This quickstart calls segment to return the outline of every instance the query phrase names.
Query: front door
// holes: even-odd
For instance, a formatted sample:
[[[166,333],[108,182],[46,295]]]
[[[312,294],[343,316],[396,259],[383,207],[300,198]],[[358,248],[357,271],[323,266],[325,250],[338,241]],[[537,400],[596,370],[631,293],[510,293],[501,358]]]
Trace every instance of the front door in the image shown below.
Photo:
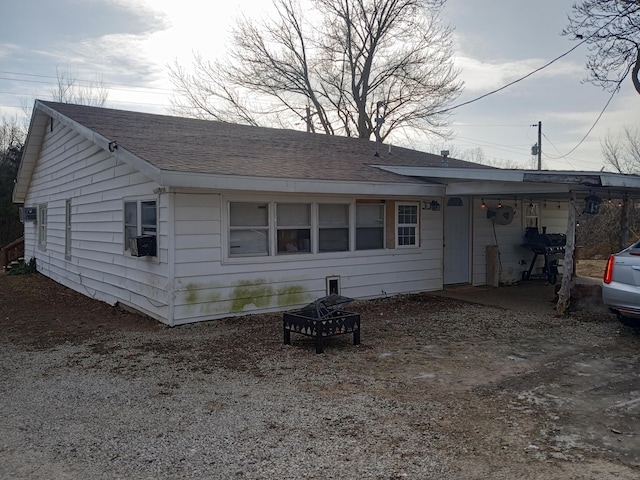
[[[452,197],[445,200],[443,213],[444,225],[443,268],[443,281],[445,285],[465,283],[469,283],[471,270],[470,265],[471,252],[470,199],[467,197]]]

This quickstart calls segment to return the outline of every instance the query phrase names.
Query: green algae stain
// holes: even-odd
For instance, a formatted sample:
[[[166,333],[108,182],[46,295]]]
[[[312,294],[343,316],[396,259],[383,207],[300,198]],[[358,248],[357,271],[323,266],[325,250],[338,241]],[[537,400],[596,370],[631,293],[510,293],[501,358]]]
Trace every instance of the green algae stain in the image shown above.
[[[252,305],[258,308],[264,308],[270,305],[274,292],[272,287],[264,283],[264,280],[257,280],[253,281],[240,281],[234,289],[232,293],[231,302],[232,300],[231,312],[240,312],[244,310],[247,305]]]
[[[277,296],[278,306],[283,306],[294,305],[299,304],[304,302],[306,298],[305,292],[303,287],[299,285],[293,285],[280,288],[277,292]]]
[[[191,283],[187,285],[186,285],[185,289],[187,293],[185,299],[188,304],[194,304],[198,302],[198,287],[195,283]]]

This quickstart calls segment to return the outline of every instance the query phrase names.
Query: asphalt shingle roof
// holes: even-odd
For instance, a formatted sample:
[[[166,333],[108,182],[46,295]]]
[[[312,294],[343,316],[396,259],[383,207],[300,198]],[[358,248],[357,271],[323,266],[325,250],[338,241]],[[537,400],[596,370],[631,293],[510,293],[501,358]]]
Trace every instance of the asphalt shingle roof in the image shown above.
[[[375,141],[281,129],[258,127],[179,117],[43,101],[42,103],[76,122],[118,143],[119,148],[124,148],[163,171],[293,179],[380,182],[416,182],[416,180],[380,170],[371,165],[440,167],[442,160],[441,156],[394,146],[380,145],[380,156],[375,156]],[[477,164],[449,158],[448,167],[488,168]]]

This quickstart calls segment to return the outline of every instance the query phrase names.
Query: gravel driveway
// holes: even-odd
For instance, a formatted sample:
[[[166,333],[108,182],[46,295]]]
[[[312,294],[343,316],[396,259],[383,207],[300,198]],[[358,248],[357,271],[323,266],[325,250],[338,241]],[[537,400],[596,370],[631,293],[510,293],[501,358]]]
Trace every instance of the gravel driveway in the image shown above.
[[[311,340],[292,334],[292,345],[283,345],[281,315],[263,315],[215,321],[171,329],[149,320],[83,297],[39,275],[17,276],[0,275],[0,479],[153,479],[163,478],[232,479],[636,479],[640,477],[640,333],[619,324],[613,315],[599,309],[579,311],[560,319],[554,313],[518,311],[425,294],[354,303],[349,309],[362,315],[362,345],[353,346],[349,335],[328,340],[324,354],[318,356]]]

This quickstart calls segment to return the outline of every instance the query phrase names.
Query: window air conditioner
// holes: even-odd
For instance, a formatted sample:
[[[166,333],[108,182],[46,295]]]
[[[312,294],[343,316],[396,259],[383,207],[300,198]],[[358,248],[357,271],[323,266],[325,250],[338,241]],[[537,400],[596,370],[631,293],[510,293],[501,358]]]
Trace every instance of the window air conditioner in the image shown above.
[[[156,256],[157,253],[156,236],[150,235],[146,235],[144,236],[138,236],[130,238],[130,251],[131,255],[136,257],[151,256]]]

